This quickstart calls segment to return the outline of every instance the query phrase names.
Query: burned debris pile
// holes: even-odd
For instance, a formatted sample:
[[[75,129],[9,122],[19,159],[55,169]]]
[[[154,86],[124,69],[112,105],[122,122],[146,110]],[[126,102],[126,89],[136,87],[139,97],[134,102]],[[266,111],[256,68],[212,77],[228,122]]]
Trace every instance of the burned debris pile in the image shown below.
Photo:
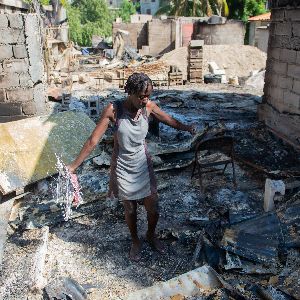
[[[150,133],[147,138],[148,148],[152,156],[158,183],[161,217],[158,234],[168,247],[166,255],[160,256],[144,243],[142,260],[137,264],[129,263],[127,256],[129,237],[123,218],[123,208],[120,202],[107,199],[110,159],[112,151],[112,131],[109,129],[94,157],[85,162],[77,174],[84,202],[77,208],[73,207],[69,222],[64,221],[63,208],[56,200],[57,174],[27,186],[23,198],[15,200],[9,222],[9,235],[3,261],[3,270],[13,273],[10,279],[0,274],[1,289],[0,294],[6,300],[15,295],[20,299],[29,293],[34,293],[31,287],[34,279],[43,288],[44,297],[62,299],[69,292],[71,299],[153,299],[211,299],[299,299],[300,195],[300,174],[299,153],[278,139],[256,120],[256,105],[262,100],[255,93],[235,87],[229,92],[216,85],[214,92],[196,89],[155,90],[153,98],[168,114],[197,126],[198,134],[193,137],[186,133],[177,132],[152,120]],[[213,166],[214,171],[203,174],[202,190],[197,173],[191,178],[196,149],[200,142],[220,137],[229,137],[233,138],[236,187],[231,166]],[[34,278],[24,282],[20,291],[13,287],[24,274],[23,265],[37,266]],[[121,92],[113,91],[98,98],[99,106],[124,96]],[[220,153],[214,149],[206,149],[202,157],[220,157]],[[146,216],[140,206],[141,214],[138,226],[145,231]],[[17,260],[12,253],[20,252],[20,245],[22,250]],[[28,250],[37,254],[28,257]]]

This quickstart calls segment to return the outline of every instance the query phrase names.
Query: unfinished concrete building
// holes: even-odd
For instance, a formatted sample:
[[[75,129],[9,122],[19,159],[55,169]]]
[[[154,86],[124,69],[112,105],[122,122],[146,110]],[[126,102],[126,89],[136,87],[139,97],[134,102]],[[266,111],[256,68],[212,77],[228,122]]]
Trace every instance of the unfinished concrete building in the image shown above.
[[[295,7],[292,1],[273,1],[272,6],[270,33],[264,92],[263,103],[259,108],[259,118],[265,122],[267,126],[279,135],[292,143],[295,147],[300,148],[300,6]],[[292,6],[286,3],[291,2]]]
[[[141,54],[155,56],[163,54],[180,47],[188,46],[191,39],[204,40],[206,45],[243,45],[245,32],[244,23],[240,21],[232,20],[216,16],[202,18],[190,17],[168,18],[157,18],[150,20],[146,18],[132,18],[130,23],[113,23],[113,38],[119,29],[128,31],[129,33],[125,40],[125,45],[138,49]]]
[[[41,42],[40,27],[37,16],[34,14],[8,13],[2,13],[0,16],[0,66],[1,73],[0,88],[0,121],[3,122],[19,119],[30,116],[43,114],[46,110],[46,96],[44,82],[44,76],[43,55]]]

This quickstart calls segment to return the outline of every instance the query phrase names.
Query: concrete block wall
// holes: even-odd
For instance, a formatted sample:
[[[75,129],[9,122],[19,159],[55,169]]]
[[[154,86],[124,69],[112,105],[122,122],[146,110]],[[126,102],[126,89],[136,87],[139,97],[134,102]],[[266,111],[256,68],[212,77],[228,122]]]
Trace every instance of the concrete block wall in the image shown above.
[[[35,14],[21,14],[19,13],[5,14],[0,14],[0,122],[5,122],[45,113],[46,109],[46,95],[44,81],[43,55],[42,51],[40,29],[38,24],[38,20]]]
[[[153,56],[160,55],[168,52],[175,49],[176,31],[176,21],[170,19],[162,20],[158,19],[154,19],[150,22],[148,22],[148,38],[149,54]]]
[[[280,6],[280,0],[272,7],[271,17],[270,34],[269,41],[263,102],[260,106],[258,112],[260,120],[264,121],[268,126],[289,140],[300,149],[300,7],[294,7]]]
[[[113,23],[113,41],[115,36],[118,29],[125,30],[129,32],[129,35],[127,36],[124,35],[124,39],[125,45],[127,45],[133,47],[137,49],[141,49],[142,45],[146,45],[147,43],[147,23]]]
[[[206,45],[244,45],[245,29],[245,24],[241,21],[231,20],[227,20],[225,24],[214,24],[216,25],[198,22],[194,33],[194,38],[198,40],[204,40]]]

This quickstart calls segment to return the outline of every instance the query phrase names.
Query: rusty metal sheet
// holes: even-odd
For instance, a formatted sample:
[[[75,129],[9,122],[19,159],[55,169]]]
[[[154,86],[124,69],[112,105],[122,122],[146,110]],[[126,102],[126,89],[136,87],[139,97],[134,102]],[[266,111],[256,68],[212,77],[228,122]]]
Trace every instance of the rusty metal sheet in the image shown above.
[[[203,266],[196,269],[169,280],[165,282],[159,283],[151,287],[141,290],[132,293],[125,297],[126,300],[135,300],[137,299],[142,300],[175,299],[176,296],[181,298],[196,295],[200,295],[200,294],[213,289],[222,287],[223,286],[218,277],[216,272],[212,268],[208,266]]]

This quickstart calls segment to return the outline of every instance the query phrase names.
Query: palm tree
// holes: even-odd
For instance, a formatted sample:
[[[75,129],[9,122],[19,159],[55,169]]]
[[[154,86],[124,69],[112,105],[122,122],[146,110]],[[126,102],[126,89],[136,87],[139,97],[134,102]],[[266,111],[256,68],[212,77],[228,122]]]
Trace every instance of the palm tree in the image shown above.
[[[168,0],[161,0],[160,8],[155,15],[160,15],[165,14],[171,16],[187,16],[185,17],[193,16],[197,17],[210,16],[214,13],[219,15],[223,15],[228,16],[228,6],[226,0]]]

